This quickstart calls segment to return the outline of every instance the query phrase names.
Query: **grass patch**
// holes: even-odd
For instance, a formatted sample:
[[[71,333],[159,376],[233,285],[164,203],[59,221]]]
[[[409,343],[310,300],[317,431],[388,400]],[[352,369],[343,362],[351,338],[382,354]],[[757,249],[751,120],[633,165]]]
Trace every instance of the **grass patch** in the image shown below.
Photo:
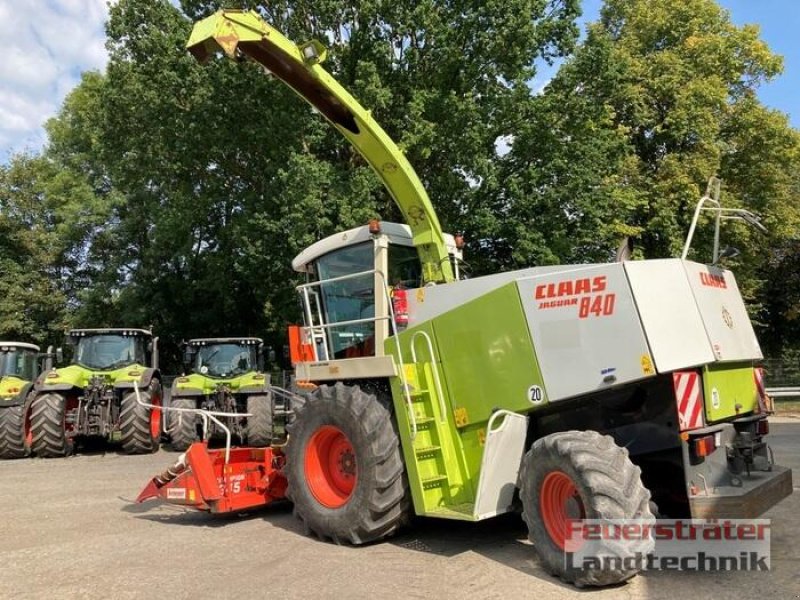
[[[780,401],[775,401],[775,414],[779,415],[784,414],[795,414],[800,413],[800,400],[784,400]]]

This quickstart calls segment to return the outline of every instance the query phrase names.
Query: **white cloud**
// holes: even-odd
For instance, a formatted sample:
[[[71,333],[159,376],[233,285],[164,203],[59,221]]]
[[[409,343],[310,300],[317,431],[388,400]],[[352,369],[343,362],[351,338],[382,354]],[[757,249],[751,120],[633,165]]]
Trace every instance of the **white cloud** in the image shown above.
[[[81,72],[94,69],[104,69],[107,61],[104,27],[108,12],[106,0],[0,0],[0,37],[3,49],[0,61],[0,162],[4,162],[12,153],[23,151],[38,152],[46,140],[41,125],[58,111],[66,94],[79,82]]]

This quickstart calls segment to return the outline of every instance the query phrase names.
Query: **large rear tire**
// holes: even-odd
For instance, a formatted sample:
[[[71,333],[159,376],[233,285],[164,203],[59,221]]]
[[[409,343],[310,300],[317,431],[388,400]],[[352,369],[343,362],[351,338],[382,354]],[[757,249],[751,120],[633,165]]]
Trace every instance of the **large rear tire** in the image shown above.
[[[263,395],[252,395],[247,398],[247,411],[251,416],[247,417],[246,430],[246,442],[248,446],[255,447],[266,447],[271,445],[273,431],[272,398],[271,393],[268,392]]]
[[[35,398],[31,407],[31,432],[32,436],[31,449],[36,456],[43,458],[52,458],[70,455],[74,452],[75,446],[74,438],[67,435],[65,418],[66,412],[66,399],[63,395],[56,393],[44,393]]]
[[[190,445],[197,440],[197,424],[196,415],[193,413],[175,411],[170,413],[170,423],[171,447],[176,451],[182,452],[188,449]],[[193,409],[197,408],[197,400],[190,398],[178,398],[172,397],[170,404],[171,407],[183,409]]]
[[[522,460],[520,497],[523,507],[523,517],[528,526],[529,535],[547,571],[576,586],[603,586],[617,584],[637,574],[642,567],[632,566],[630,558],[644,558],[654,547],[650,538],[634,542],[623,542],[610,540],[592,541],[592,555],[611,558],[612,568],[585,567],[567,558],[572,552],[567,535],[569,519],[616,520],[634,520],[651,524],[655,521],[650,509],[650,494],[641,481],[641,471],[629,458],[627,450],[616,445],[612,438],[593,431],[567,431],[549,435],[536,441]]]
[[[122,449],[129,454],[146,454],[158,451],[160,445],[161,423],[161,408],[152,409],[137,402],[136,393],[133,391],[123,396],[120,408],[120,429]],[[142,402],[160,407],[162,403],[161,386],[159,379],[152,379],[147,391],[140,391]]]
[[[9,459],[24,458],[30,454],[30,447],[26,439],[25,424],[25,406],[19,405],[0,408],[0,459]]]
[[[333,386],[321,386],[302,403],[298,402],[291,406],[295,412],[293,421],[289,426],[286,470],[288,483],[287,496],[293,501],[295,514],[310,532],[338,543],[360,544],[375,541],[393,534],[408,520],[410,513],[409,493],[399,441],[393,418],[391,401],[359,387],[338,383]]]

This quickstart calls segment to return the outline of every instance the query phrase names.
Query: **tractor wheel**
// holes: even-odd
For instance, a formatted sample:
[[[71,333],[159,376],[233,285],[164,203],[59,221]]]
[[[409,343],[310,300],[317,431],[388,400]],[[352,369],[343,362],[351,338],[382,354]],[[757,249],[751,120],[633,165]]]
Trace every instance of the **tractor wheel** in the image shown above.
[[[247,445],[253,447],[266,447],[271,445],[273,429],[272,404],[272,397],[270,393],[263,395],[252,395],[247,398],[247,411],[251,416],[247,417],[246,430]]]
[[[571,556],[580,546],[581,540],[568,540],[567,532],[570,520],[584,519],[599,520],[634,520],[653,525],[654,519],[649,506],[650,494],[641,481],[641,470],[629,460],[627,450],[617,446],[612,438],[593,431],[567,431],[549,435],[536,441],[524,457],[520,477],[520,496],[523,507],[523,517],[528,526],[529,535],[547,571],[576,586],[605,586],[622,582],[638,573],[647,555],[654,546],[650,538],[633,542],[623,542],[611,540],[591,541],[591,555],[597,557],[601,563],[606,559],[606,565],[585,566]]]
[[[75,447],[74,438],[67,435],[67,428],[65,419],[66,413],[66,399],[63,395],[56,393],[45,393],[36,397],[31,406],[31,449],[38,457],[45,458],[63,457],[73,453]]]
[[[197,437],[196,415],[191,413],[174,411],[170,413],[171,447],[176,451],[182,452],[188,449],[190,445],[196,441]],[[183,409],[193,409],[197,408],[197,402],[191,398],[172,398],[170,405],[171,407]]]
[[[120,407],[120,430],[122,449],[129,454],[146,454],[158,451],[160,445],[161,427],[161,408],[152,409],[137,402],[136,393],[133,391],[123,396]],[[142,402],[160,407],[162,403],[161,382],[157,379],[152,379],[147,391],[140,391]]]
[[[22,458],[28,456],[30,452],[30,448],[25,429],[25,406],[21,405],[0,408],[0,459],[9,459]]]
[[[410,512],[409,493],[398,435],[394,424],[391,401],[359,387],[338,383],[334,386],[321,386],[303,403],[293,404],[294,419],[289,428],[286,470],[288,483],[287,496],[294,502],[294,512],[303,522],[307,530],[322,538],[330,538],[336,543],[363,544],[394,534],[408,519]]]

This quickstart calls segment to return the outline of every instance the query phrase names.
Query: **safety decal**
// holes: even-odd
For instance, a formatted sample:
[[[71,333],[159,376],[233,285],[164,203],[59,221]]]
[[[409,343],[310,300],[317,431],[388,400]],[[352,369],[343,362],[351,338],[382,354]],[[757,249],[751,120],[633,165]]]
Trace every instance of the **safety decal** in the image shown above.
[[[532,403],[536,404],[541,403],[544,399],[544,395],[543,391],[541,387],[537,385],[533,385],[528,388],[527,394],[528,400]]]
[[[457,428],[458,427],[464,427],[469,424],[468,415],[466,408],[462,407],[454,409],[454,415]]]
[[[676,400],[678,407],[679,422],[681,431],[704,426],[702,413],[703,401],[699,375],[696,371],[673,372],[673,381]]]
[[[167,499],[180,500],[186,500],[186,488],[167,488]]]
[[[773,412],[772,402],[771,399],[766,392],[763,376],[763,368],[756,368],[753,370],[756,387],[759,412],[762,413],[768,413]]]
[[[713,409],[719,409],[721,404],[719,392],[717,388],[712,388],[711,395],[711,401]]]
[[[655,375],[655,369],[651,357],[647,354],[642,354],[640,360],[641,367],[644,375]]]
[[[722,311],[722,318],[726,326],[731,329],[734,327],[733,319],[731,314],[726,307],[723,306]]]

